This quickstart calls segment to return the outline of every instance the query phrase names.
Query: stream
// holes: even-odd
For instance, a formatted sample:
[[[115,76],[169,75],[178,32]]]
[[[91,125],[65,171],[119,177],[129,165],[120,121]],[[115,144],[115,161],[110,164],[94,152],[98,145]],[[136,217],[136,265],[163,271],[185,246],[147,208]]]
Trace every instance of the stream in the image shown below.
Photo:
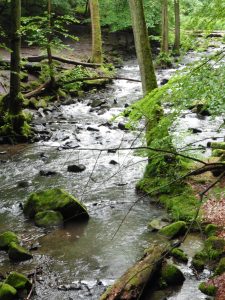
[[[4,274],[12,269],[26,273],[33,272],[38,266],[42,271],[38,277],[34,299],[44,300],[81,299],[90,299],[97,300],[106,287],[117,278],[143,254],[143,250],[156,239],[155,234],[148,231],[147,225],[150,220],[157,217],[167,217],[165,210],[150,202],[148,197],[135,193],[135,185],[142,176],[147,162],[146,158],[137,156],[132,150],[111,151],[107,149],[141,146],[143,139],[143,123],[133,133],[124,129],[125,118],[121,117],[109,121],[123,111],[124,107],[141,98],[141,83],[115,80],[112,84],[108,84],[105,89],[87,94],[82,98],[68,99],[64,105],[56,104],[34,114],[33,125],[40,138],[34,144],[9,146],[0,145],[0,178],[1,182],[0,199],[0,231],[12,230],[19,234],[25,245],[33,248],[34,260],[14,265],[9,262],[7,254],[0,252],[0,273]],[[90,216],[88,223],[68,223],[64,227],[50,231],[35,227],[33,223],[25,219],[20,206],[31,192],[54,187],[60,187],[73,194],[87,206]],[[204,147],[214,136],[224,136],[224,131],[218,134],[217,130],[222,122],[222,117],[211,121],[209,116],[201,120],[194,114],[186,114],[173,130],[174,139],[178,145],[184,145],[202,138],[208,138],[201,143]],[[198,290],[198,285],[208,274],[207,270],[200,276],[196,277],[191,268],[189,260],[188,265],[179,265],[186,276],[186,280],[180,290],[174,292],[167,298],[172,300],[205,299],[204,295]],[[140,78],[136,59],[129,59],[118,72],[118,76],[132,78]],[[202,247],[202,241],[198,235],[191,234],[182,247],[191,256]],[[181,68],[203,54],[190,52],[177,67]],[[164,78],[168,79],[176,70],[176,69],[159,70],[157,76],[159,84]],[[67,166],[82,163],[86,168],[84,172],[78,173],[67,172]],[[201,128],[202,133],[186,135],[181,140],[179,136],[181,132],[187,132],[189,127]],[[45,172],[54,172],[53,176],[42,176],[39,171]],[[136,204],[124,220],[125,216],[135,202]],[[209,53],[216,50],[208,48]]]

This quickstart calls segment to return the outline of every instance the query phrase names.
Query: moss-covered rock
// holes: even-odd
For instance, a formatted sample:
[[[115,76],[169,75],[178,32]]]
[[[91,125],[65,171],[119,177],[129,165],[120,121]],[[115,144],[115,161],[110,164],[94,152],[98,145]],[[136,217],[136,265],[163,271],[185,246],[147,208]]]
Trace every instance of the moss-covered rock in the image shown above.
[[[215,296],[217,289],[214,285],[205,283],[206,282],[202,282],[199,286],[199,290],[203,293],[209,296]]]
[[[204,270],[205,266],[205,259],[201,259],[201,258],[194,257],[192,261],[192,265],[195,269],[196,271],[201,272]]]
[[[218,157],[225,156],[225,148],[224,150],[220,149],[214,149],[212,152],[212,156],[214,157]]]
[[[167,226],[166,226],[159,230],[159,233],[171,239],[176,237],[177,236],[184,234],[187,228],[186,223],[187,222],[181,221],[177,221],[179,222],[175,222]]]
[[[59,226],[63,224],[63,217],[61,213],[57,211],[48,210],[46,211],[37,213],[35,216],[35,224],[40,227],[46,227]]]
[[[19,242],[19,240],[17,236],[14,232],[8,231],[5,232],[0,235],[0,250],[8,250],[10,243],[14,242],[18,244]]]
[[[30,289],[32,285],[30,281],[27,277],[22,274],[15,272],[11,272],[5,281],[5,283],[15,288],[16,290],[23,289],[29,290]]]
[[[3,300],[11,300],[16,299],[16,296],[17,292],[15,288],[5,283],[0,283],[0,299]]]
[[[183,253],[185,252],[181,249],[179,248],[175,248],[171,250],[171,255],[176,258],[176,259],[185,263],[189,262],[188,261],[188,257],[186,253]]]
[[[9,247],[9,251],[8,252],[9,258],[13,261],[17,262],[29,260],[33,258],[34,257],[30,254],[28,250],[21,246],[13,242],[12,242]]]
[[[214,149],[218,149],[225,150],[225,142],[212,142],[211,144],[211,148]]]
[[[37,213],[42,212],[47,210],[51,210],[60,212],[63,216],[64,220],[79,219],[87,219],[89,216],[87,211],[85,207],[74,197],[63,190],[59,189],[60,188],[56,188],[33,193],[30,195],[24,206],[24,212],[28,217],[33,218]]]
[[[220,275],[224,273],[225,273],[225,257],[224,257],[220,259],[219,264],[218,264],[216,269],[214,275]]]
[[[150,221],[148,225],[148,229],[151,231],[157,231],[161,229],[167,225],[168,225],[168,222],[165,222],[160,219],[156,218],[158,219],[154,219]]]
[[[170,286],[171,285],[180,285],[184,282],[185,278],[183,274],[175,265],[166,263],[162,266],[161,275],[162,280],[166,282],[166,284]]]
[[[214,236],[210,236],[205,242],[203,251],[206,253],[209,259],[216,259],[220,257],[225,251],[224,252],[225,246],[225,240],[221,238]]]
[[[216,236],[215,235],[218,230],[218,226],[214,224],[208,224],[205,228],[205,233],[208,237],[212,236]]]

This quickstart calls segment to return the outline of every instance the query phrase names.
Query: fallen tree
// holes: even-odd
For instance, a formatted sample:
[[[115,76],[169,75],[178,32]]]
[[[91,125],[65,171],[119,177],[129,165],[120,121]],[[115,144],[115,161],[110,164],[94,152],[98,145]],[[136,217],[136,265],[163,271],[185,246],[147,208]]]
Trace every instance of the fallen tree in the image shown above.
[[[169,251],[170,247],[169,243],[165,240],[160,244],[153,245],[148,249],[146,251],[144,256],[130,268],[110,287],[106,291],[101,297],[100,300],[137,300],[141,295],[143,291],[147,284],[151,284],[151,280],[152,280],[156,272],[160,266],[165,255]]]

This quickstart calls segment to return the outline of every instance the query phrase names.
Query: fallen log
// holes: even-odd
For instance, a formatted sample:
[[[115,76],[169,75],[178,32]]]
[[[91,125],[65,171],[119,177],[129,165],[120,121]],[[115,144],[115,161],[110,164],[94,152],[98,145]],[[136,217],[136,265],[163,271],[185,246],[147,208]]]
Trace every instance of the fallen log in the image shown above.
[[[69,81],[64,82],[64,84],[70,84],[75,82],[84,81],[103,80],[105,79],[110,80],[125,80],[133,82],[141,82],[140,80],[136,79],[129,78],[123,77],[111,77],[103,76],[99,76],[97,77],[87,77],[79,78],[75,78]]]
[[[54,56],[53,54],[52,59],[63,63],[74,65],[80,65],[86,67],[93,68],[97,68],[101,66],[101,64],[97,64],[93,63],[84,62],[68,59],[62,57]],[[27,62],[40,62],[48,58],[47,55],[42,55],[40,56],[36,56],[26,57],[22,59],[29,61]]]
[[[151,283],[151,280],[160,266],[165,255],[169,251],[170,247],[169,243],[166,241],[162,241],[161,243],[151,246],[146,252],[143,258],[125,272],[125,274],[120,278],[110,287],[106,291],[101,297],[100,300],[137,300],[142,295],[144,288],[145,290],[146,285]]]
[[[35,97],[39,95],[45,91],[49,86],[50,85],[50,81],[48,81],[44,83],[38,87],[34,90],[23,95],[24,97],[28,99],[32,97]]]

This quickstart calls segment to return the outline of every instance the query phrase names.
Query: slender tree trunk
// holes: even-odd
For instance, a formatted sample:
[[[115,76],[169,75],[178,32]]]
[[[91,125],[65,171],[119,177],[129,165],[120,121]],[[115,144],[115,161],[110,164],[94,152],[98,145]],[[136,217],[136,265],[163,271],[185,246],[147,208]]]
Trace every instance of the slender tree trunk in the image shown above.
[[[48,22],[49,30],[48,37],[47,54],[48,58],[49,72],[51,83],[51,87],[54,88],[55,86],[56,80],[55,82],[54,68],[52,55],[51,44],[52,39],[52,35],[51,30],[52,32],[52,14],[51,16],[52,10],[52,4],[51,0],[48,0]]]
[[[22,101],[20,95],[20,72],[21,40],[20,34],[19,29],[20,31],[21,7],[21,0],[11,0],[11,53],[10,76],[10,91],[8,99],[8,106],[9,112],[15,115],[19,113],[21,113],[20,112],[22,108]]]
[[[180,51],[180,5],[179,0],[174,0],[174,5],[175,21],[175,34],[174,49],[175,53],[179,55]]]
[[[90,7],[91,16],[92,30],[92,59],[91,59],[93,63],[97,63],[101,64],[103,62],[102,49],[102,41],[101,30],[100,19],[99,8],[99,4],[98,0],[91,0],[89,1]]]
[[[154,69],[153,64],[150,44],[145,19],[143,5],[143,0],[129,0],[130,9],[131,13],[135,45],[139,66],[141,75],[142,87],[144,95],[157,87],[157,83]]]
[[[168,31],[168,0],[163,0],[162,3],[162,35],[161,48],[161,52],[166,53],[170,52],[169,51],[168,38],[169,29]]]

